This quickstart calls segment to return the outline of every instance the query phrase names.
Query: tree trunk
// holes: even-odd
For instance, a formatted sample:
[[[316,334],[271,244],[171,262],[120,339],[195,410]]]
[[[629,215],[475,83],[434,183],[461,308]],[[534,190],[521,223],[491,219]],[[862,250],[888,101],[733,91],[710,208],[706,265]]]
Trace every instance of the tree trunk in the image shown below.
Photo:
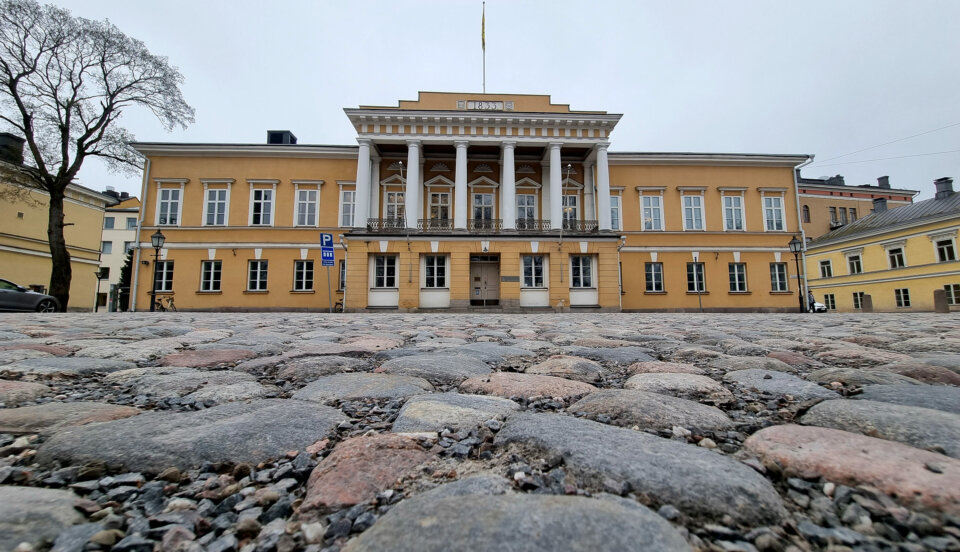
[[[64,195],[62,191],[51,190],[47,232],[52,262],[49,289],[48,293],[58,300],[62,312],[66,312],[69,300],[70,285],[72,278],[72,269],[70,256],[64,238]]]

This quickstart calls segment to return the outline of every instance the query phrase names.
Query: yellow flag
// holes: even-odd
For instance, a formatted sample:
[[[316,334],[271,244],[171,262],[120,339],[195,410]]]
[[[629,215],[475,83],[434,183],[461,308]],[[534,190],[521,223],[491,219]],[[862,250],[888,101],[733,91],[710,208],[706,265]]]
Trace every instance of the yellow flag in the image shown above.
[[[482,15],[481,38],[482,50],[486,51],[485,50],[485,2],[483,2]]]

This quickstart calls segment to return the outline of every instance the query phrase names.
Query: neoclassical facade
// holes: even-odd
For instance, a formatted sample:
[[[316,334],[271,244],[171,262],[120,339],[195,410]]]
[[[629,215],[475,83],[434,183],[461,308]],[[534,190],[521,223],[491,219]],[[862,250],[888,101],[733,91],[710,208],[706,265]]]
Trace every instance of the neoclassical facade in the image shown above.
[[[302,146],[290,132],[270,132],[267,144],[134,144],[149,159],[145,167],[140,260],[153,261],[148,237],[158,229],[168,238],[156,264],[137,262],[137,309],[145,310],[154,280],[162,293],[175,293],[179,309],[325,309],[339,299],[348,311],[384,309],[419,310],[467,309],[704,310],[731,311],[790,310],[797,304],[798,280],[787,259],[789,238],[800,233],[794,168],[810,156],[784,155],[620,153],[609,151],[611,135],[622,115],[597,111],[575,111],[544,96],[422,92],[417,101],[400,101],[397,106],[344,109],[357,134],[357,146]],[[336,235],[336,262],[329,274],[321,269],[319,233]]]

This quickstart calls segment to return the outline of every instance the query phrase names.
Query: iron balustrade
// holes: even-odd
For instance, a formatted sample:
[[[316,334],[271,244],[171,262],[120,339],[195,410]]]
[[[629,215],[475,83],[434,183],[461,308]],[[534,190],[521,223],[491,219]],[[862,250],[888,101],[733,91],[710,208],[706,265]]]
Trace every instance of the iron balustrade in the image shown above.
[[[426,232],[447,232],[453,230],[453,220],[445,218],[432,218],[428,219],[418,219],[418,230]]]
[[[415,230],[408,229],[405,218],[372,218],[367,220],[366,230],[370,232],[383,233],[408,233]],[[415,231],[426,233],[443,233],[455,231],[453,219],[445,218],[433,218],[429,219],[418,219]],[[522,218],[516,220],[516,231],[522,233],[543,233],[556,231],[549,220]],[[498,233],[503,232],[503,221],[499,219],[468,219],[466,227],[467,232]],[[576,234],[597,233],[599,229],[597,220],[568,220],[562,221],[563,233]]]
[[[402,218],[372,218],[367,220],[367,231],[401,233],[406,230],[406,221]]]

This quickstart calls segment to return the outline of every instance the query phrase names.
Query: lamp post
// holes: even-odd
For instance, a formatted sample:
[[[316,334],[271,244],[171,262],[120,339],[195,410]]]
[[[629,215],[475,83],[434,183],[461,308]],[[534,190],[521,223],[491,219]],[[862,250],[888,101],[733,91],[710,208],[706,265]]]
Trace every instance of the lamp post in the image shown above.
[[[165,242],[165,237],[159,229],[155,233],[151,235],[151,241],[152,245],[155,250],[153,281],[151,289],[151,297],[150,312],[154,312],[156,304],[156,287],[158,271],[158,263],[160,250]]]
[[[804,307],[803,286],[801,283],[801,276],[799,262],[799,255],[803,248],[803,242],[794,235],[788,244],[790,251],[794,254],[796,263],[798,284],[799,312],[803,313],[806,312]]]

